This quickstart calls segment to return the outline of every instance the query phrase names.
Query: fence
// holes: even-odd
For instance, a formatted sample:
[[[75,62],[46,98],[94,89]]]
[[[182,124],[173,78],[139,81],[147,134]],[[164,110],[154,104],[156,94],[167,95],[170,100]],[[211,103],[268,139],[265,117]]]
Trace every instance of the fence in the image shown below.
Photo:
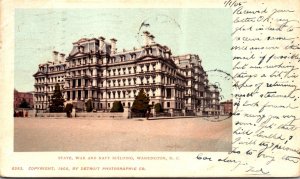
[[[14,117],[34,117],[35,115],[35,110],[30,109],[26,108],[17,108],[19,109],[15,109],[14,112]]]
[[[93,118],[110,119],[124,119],[125,116],[126,118],[128,117],[123,114],[125,113],[119,113],[101,112],[79,112],[75,114],[75,117],[82,117]],[[36,117],[67,117],[66,114],[67,113],[37,113]]]
[[[67,117],[66,114],[67,113],[37,113],[36,116],[39,117]]]
[[[82,112],[80,113],[76,113],[76,117],[92,117],[90,118],[96,117],[106,119],[124,119],[125,116],[127,118],[124,113],[120,112],[113,112],[115,113],[107,112],[92,112],[88,113],[86,112]]]
[[[191,111],[187,111],[186,114],[186,116],[196,116],[196,113]]]
[[[171,117],[171,113],[163,112],[161,113],[156,113],[156,117]]]

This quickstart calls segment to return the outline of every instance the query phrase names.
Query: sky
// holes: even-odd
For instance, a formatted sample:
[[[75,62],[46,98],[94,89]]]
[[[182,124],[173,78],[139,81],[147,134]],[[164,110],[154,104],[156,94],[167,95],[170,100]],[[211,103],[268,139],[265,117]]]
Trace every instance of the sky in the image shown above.
[[[19,91],[34,91],[34,77],[32,76],[38,69],[39,64],[52,60],[52,51],[54,50],[67,54],[71,53],[72,43],[82,38],[97,38],[101,36],[105,37],[107,41],[112,38],[117,39],[117,46],[118,50],[138,48],[143,44],[142,32],[146,30],[155,36],[155,41],[160,44],[168,46],[172,51],[172,55],[179,55],[191,53],[199,55],[202,60],[202,65],[209,75],[209,81],[213,84],[218,85],[221,89],[222,100],[232,99],[231,80],[226,74],[220,72],[216,72],[216,69],[231,74],[232,68],[232,55],[230,49],[232,45],[231,33],[232,31],[232,13],[230,9],[123,9],[113,8],[115,9],[17,9],[15,13],[15,37],[14,86]],[[150,25],[145,26],[141,26],[142,23]]]

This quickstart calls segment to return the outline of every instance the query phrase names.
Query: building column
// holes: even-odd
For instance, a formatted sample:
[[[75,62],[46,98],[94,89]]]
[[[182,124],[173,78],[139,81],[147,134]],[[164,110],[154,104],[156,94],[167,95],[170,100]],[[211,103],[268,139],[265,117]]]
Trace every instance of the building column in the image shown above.
[[[93,79],[93,84],[91,85],[95,87],[96,85],[97,87],[97,79]]]
[[[85,85],[85,79],[81,79],[81,86],[84,87]]]
[[[132,89],[130,95],[132,97],[134,97],[134,94]]]
[[[151,75],[149,78],[149,83],[152,84],[153,82],[153,77]]]
[[[84,90],[81,90],[81,100],[84,100],[85,99],[84,94],[85,96]]]
[[[153,70],[153,66],[150,62],[149,69],[149,71],[152,72]]]
[[[75,100],[77,100],[78,96],[78,91],[74,91],[75,95]]]
[[[160,98],[161,94],[161,88],[156,88],[156,96],[159,96]]]
[[[150,89],[149,92],[149,97],[152,97],[153,96],[152,89]]]
[[[137,73],[140,73],[141,72],[141,68],[140,65],[137,65],[137,70],[136,68]]]
[[[176,96],[174,95],[176,95],[175,90],[173,87],[171,90],[171,98],[174,99],[175,99]]]
[[[92,70],[92,76],[95,77],[97,76],[97,70],[98,69],[94,68]]]
[[[174,109],[172,108],[170,108],[171,117],[175,116],[174,115]]]
[[[159,85],[162,81],[162,78],[161,74],[158,74],[157,76],[157,80],[156,80]]]
[[[137,77],[136,82],[138,85],[141,84],[141,80],[140,77]]]
[[[186,110],[184,109],[182,109],[183,116],[186,116]]]
[[[92,99],[92,90],[88,90],[88,99]]]

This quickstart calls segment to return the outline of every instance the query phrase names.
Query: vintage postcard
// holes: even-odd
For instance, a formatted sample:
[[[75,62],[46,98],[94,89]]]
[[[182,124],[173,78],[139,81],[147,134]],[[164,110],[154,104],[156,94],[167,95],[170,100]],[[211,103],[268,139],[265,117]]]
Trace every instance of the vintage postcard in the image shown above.
[[[1,121],[0,176],[9,177],[183,177],[262,177],[299,176],[300,149],[299,136],[299,115],[300,79],[299,74],[300,1],[245,1],[229,0],[219,1],[120,1],[107,2],[103,1],[62,1],[52,2],[44,0],[31,3],[21,1],[1,2],[1,80]]]

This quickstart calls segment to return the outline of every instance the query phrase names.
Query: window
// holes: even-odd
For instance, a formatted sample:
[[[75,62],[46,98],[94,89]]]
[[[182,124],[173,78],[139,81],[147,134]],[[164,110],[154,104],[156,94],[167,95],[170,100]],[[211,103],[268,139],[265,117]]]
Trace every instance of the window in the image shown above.
[[[81,90],[78,90],[78,99],[81,99]]]
[[[167,94],[167,98],[171,98],[171,89],[168,89],[166,90]]]
[[[121,57],[121,62],[125,61],[125,56],[123,54]]]
[[[170,105],[170,102],[167,102],[167,106],[169,109]]]
[[[89,91],[85,90],[85,98],[88,98],[88,92]]]

